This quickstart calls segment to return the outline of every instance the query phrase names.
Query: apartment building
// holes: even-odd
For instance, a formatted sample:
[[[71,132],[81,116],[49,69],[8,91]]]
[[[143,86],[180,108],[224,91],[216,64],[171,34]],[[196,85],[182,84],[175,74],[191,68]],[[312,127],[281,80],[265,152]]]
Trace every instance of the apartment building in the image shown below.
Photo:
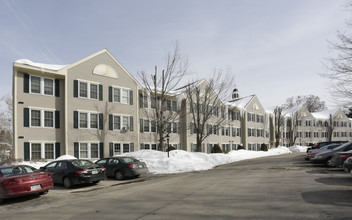
[[[310,113],[306,107],[302,104],[292,108],[285,112],[285,116],[281,134],[281,140],[280,144],[284,146],[290,146],[296,144],[301,145],[305,145],[314,144],[319,142],[328,141],[331,136],[331,140],[342,141],[352,141],[352,132],[351,121],[342,110],[341,108],[334,109],[315,113]]]
[[[63,66],[36,63],[26,60],[17,60],[13,65],[14,143],[14,156],[25,160],[52,159],[64,154],[74,155],[79,158],[97,159],[104,156],[115,155],[126,152],[134,151],[135,145],[139,142],[138,137],[137,121],[139,114],[136,107],[139,84],[111,54],[105,49],[72,64]]]
[[[27,160],[54,159],[61,155],[68,154],[79,158],[96,159],[107,156],[111,156],[142,149],[147,149],[165,151],[167,146],[159,146],[159,138],[156,125],[155,109],[159,100],[151,98],[144,88],[117,60],[108,50],[104,49],[70,65],[52,65],[37,63],[27,60],[18,60],[13,63],[13,142],[14,150],[13,154],[15,158]],[[211,118],[205,122],[207,136],[201,147],[202,152],[210,153],[214,145],[218,145],[225,151],[236,150],[240,145],[249,150],[260,150],[261,145],[265,144],[271,147],[275,142],[274,132],[276,128],[273,113],[265,110],[256,95],[240,97],[235,87],[232,96],[232,100],[215,105],[209,104],[203,106],[203,110],[211,114]],[[281,144],[288,145],[292,142],[303,145],[328,140],[325,124],[329,121],[326,115],[332,115],[333,121],[333,140],[352,140],[351,120],[346,116],[341,109],[329,113],[310,113],[304,106],[300,106],[286,116],[286,123],[283,129]],[[193,129],[195,125],[192,116],[192,104],[183,87],[166,95],[166,104],[162,107],[166,117],[175,115],[167,124],[166,132],[169,136],[169,144],[176,149],[180,149],[188,151],[196,151],[196,134]],[[202,91],[210,84],[205,80],[200,80],[193,85]]]
[[[242,119],[240,124],[236,125],[241,127],[242,132],[241,139],[241,145],[245,146],[246,149],[256,151],[261,149],[261,144],[266,144],[268,147],[271,146],[270,135],[270,123],[273,123],[270,119],[270,113],[267,113],[256,95],[252,95],[241,98],[237,98],[229,102],[230,106],[237,110]]]

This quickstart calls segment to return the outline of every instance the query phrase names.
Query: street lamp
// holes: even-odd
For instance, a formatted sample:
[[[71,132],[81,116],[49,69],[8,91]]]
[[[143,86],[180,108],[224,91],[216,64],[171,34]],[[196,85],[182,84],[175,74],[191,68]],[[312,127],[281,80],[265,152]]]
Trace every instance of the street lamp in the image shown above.
[[[168,132],[167,135],[165,137],[167,141],[167,154],[169,158],[169,141],[170,137]]]

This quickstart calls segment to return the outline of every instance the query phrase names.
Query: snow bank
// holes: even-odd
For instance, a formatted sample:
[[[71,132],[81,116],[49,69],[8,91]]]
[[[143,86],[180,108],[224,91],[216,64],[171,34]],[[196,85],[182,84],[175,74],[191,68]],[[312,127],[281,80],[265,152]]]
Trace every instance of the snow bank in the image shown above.
[[[170,151],[170,158],[167,157],[167,152],[163,152],[151,150],[142,150],[134,152],[122,154],[128,156],[132,156],[146,163],[148,167],[150,173],[157,174],[163,174],[176,173],[196,171],[207,170],[211,169],[217,166],[242,160],[274,155],[287,154],[292,152],[286,147],[279,147],[274,149],[269,149],[269,151],[249,151],[245,150],[231,151],[227,154],[220,153],[218,154],[209,154],[198,152],[189,152],[178,150]]]
[[[295,145],[296,146],[289,147],[289,150],[292,152],[306,152],[306,151],[308,147],[307,146],[303,146]]]
[[[289,148],[280,146],[282,147],[270,149],[267,151],[251,151],[245,150],[231,151],[226,154],[221,153],[215,154],[209,154],[198,152],[189,152],[181,150],[169,151],[170,158],[167,157],[167,152],[163,152],[152,150],[142,150],[123,154],[122,156],[132,156],[146,163],[151,174],[166,174],[187,172],[196,171],[208,170],[220,165],[226,164],[243,160],[275,155],[288,154],[292,152],[305,152],[306,147],[298,146],[294,146]],[[25,161],[20,164],[26,164],[38,168],[44,166],[49,162],[35,162]],[[55,160],[68,159],[77,159],[70,155],[63,155]]]

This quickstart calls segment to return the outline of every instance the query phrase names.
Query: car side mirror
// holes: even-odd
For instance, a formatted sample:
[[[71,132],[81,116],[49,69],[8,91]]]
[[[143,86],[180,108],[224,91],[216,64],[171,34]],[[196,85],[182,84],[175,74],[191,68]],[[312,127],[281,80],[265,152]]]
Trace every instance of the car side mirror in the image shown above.
[[[39,168],[41,171],[45,171],[46,169],[46,167],[41,167]]]

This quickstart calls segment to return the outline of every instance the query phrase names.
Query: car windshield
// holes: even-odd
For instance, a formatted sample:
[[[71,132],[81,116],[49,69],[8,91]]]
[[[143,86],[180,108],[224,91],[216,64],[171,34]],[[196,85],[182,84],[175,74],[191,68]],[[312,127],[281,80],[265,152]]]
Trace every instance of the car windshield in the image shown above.
[[[339,151],[344,149],[346,146],[350,146],[352,143],[352,142],[348,142],[334,149],[335,151]]]
[[[88,160],[74,160],[73,162],[72,160],[72,165],[73,165],[80,168],[85,167],[89,167],[94,166],[94,163]]]

